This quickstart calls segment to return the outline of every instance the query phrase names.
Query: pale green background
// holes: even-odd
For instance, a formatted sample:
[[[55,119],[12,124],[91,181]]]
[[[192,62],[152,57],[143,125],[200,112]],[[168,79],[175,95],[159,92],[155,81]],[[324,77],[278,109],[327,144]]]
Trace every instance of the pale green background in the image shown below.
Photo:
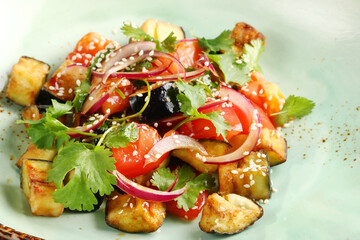
[[[312,99],[317,103],[314,113],[284,130],[290,147],[287,162],[273,169],[272,179],[278,191],[264,207],[264,216],[250,228],[239,234],[227,237],[202,233],[197,225],[198,221],[189,223],[169,217],[159,231],[151,234],[121,234],[104,223],[104,211],[88,214],[64,214],[58,218],[32,217],[22,191],[19,187],[19,173],[14,164],[27,146],[22,127],[15,124],[19,107],[7,103],[5,99],[1,99],[0,114],[0,223],[37,236],[49,239],[212,239],[218,238],[235,239],[360,239],[360,148],[360,101],[358,93],[360,88],[360,16],[360,1],[356,0],[254,1],[193,1],[189,0],[177,1],[28,1],[2,1],[0,10],[1,42],[0,86],[5,86],[12,65],[23,55],[34,57],[51,64],[53,70],[60,64],[79,38],[89,31],[97,31],[124,44],[119,29],[124,20],[131,20],[140,25],[149,16],[183,26],[189,37],[191,33],[198,36],[214,37],[224,29],[232,29],[236,22],[244,21],[256,27],[267,37],[266,50],[260,61],[266,78],[279,84],[285,95],[296,94]],[[113,35],[113,29],[117,29],[119,33]]]

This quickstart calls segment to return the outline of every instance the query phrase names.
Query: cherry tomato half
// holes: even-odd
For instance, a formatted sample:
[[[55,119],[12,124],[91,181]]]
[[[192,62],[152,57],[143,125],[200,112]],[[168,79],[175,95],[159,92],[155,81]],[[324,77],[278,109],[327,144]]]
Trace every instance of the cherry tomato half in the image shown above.
[[[186,220],[190,221],[195,219],[199,214],[204,206],[208,195],[208,191],[202,191],[198,196],[197,200],[194,207],[190,209],[186,212],[183,208],[178,208],[177,206],[177,202],[174,200],[170,201],[166,203],[167,207],[167,211]]]

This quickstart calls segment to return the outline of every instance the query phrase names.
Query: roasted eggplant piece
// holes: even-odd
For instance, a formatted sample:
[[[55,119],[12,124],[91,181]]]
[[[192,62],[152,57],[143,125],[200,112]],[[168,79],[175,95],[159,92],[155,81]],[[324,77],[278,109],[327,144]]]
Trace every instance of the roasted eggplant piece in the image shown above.
[[[196,154],[197,153],[188,149],[178,149],[173,151],[172,151],[171,155],[180,159],[185,162],[189,164],[193,167],[198,171],[202,173],[208,173],[217,171],[218,167],[218,165],[214,164],[206,164],[202,162],[200,162],[195,156]],[[200,142],[211,156],[218,156],[226,154],[227,152],[231,147],[231,145],[225,142],[216,140],[200,140]]]
[[[168,117],[174,114],[179,112],[179,104],[176,97],[179,92],[175,85],[176,84],[172,82],[168,82],[163,85],[158,87],[151,90],[151,94],[150,101],[147,107],[144,111],[139,118],[141,121],[150,122],[154,122],[160,119]],[[129,101],[131,108],[134,113],[139,112],[144,105],[147,95],[147,90],[142,90],[136,92],[130,96]]]
[[[51,169],[52,162],[50,161],[38,159],[30,159],[26,158],[22,160],[21,173],[21,186],[26,197],[28,201],[31,211],[33,215],[37,215],[57,217],[61,215],[64,209],[62,204],[55,202],[52,195],[56,188],[54,184],[46,182],[47,176],[47,171]]]
[[[113,193],[108,200],[106,206],[106,223],[110,226],[125,232],[153,232],[157,230],[163,223],[166,214],[166,210],[165,205],[161,202],[151,202],[136,198],[128,194],[123,194]]]
[[[238,56],[242,56],[244,44],[250,44],[251,40],[260,39],[262,40],[264,45],[265,45],[265,36],[260,32],[253,27],[248,24],[244,22],[241,22],[237,23],[232,32],[230,37],[234,39],[233,48],[232,48],[234,51]]]
[[[242,159],[237,163],[232,163],[219,166],[219,178],[220,192],[224,194],[230,193],[234,193],[256,200],[265,199],[269,199],[271,195],[270,176],[269,177],[270,168],[269,161],[265,151],[262,150],[257,152],[251,152],[251,154]]]
[[[14,102],[23,106],[27,106],[34,105],[37,97],[46,79],[50,69],[49,65],[41,61],[28,57],[24,56],[20,58],[18,63],[13,66],[8,86],[7,85],[6,96]]]
[[[55,147],[54,147],[51,149],[40,149],[33,145],[33,143],[29,143],[29,145],[25,153],[17,160],[16,165],[17,166],[20,168],[24,159],[40,159],[52,162],[57,153],[57,151]]]
[[[176,25],[151,18],[149,18],[144,22],[140,28],[145,32],[151,36],[161,41],[165,40],[169,35],[172,31],[174,33],[174,37],[175,35],[178,41],[185,38],[185,34],[182,28]]]
[[[286,161],[287,157],[287,143],[285,139],[281,136],[274,130],[266,129],[268,128],[263,128],[261,132],[260,139],[260,144],[255,148],[258,149],[264,149],[266,152],[270,162],[270,166],[274,166],[282,163]]]
[[[251,225],[260,218],[262,217],[263,213],[262,207],[257,204],[249,199],[236,194],[228,194],[223,197],[215,193],[209,196],[204,206],[201,218],[199,225],[202,231],[207,232],[214,232],[222,234],[232,234],[240,232]]]

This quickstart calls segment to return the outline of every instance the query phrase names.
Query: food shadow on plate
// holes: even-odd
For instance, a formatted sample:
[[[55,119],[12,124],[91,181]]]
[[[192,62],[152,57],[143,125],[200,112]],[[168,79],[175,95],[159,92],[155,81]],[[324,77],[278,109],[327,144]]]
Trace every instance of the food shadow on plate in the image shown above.
[[[6,205],[10,207],[12,211],[17,212],[22,215],[31,216],[33,216],[31,212],[27,201],[21,189],[18,185],[15,185],[10,183],[6,184],[7,183],[2,183],[1,185],[0,183],[0,188],[2,191],[0,194],[2,195],[7,204]]]

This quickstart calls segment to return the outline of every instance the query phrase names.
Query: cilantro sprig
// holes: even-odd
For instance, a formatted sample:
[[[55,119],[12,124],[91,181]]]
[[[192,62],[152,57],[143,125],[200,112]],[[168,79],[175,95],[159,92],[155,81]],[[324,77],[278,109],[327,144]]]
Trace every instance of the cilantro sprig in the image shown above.
[[[315,106],[315,104],[312,100],[306,99],[307,98],[291,95],[286,99],[286,100],[284,105],[280,112],[271,115],[276,117],[275,118],[275,123],[280,126],[283,125],[291,120],[295,118],[300,118],[309,114],[310,114]]]
[[[260,66],[258,63],[259,58],[262,52],[264,52],[264,45],[262,40],[260,39],[253,39],[255,40],[251,40],[250,44],[244,44],[244,53],[242,56],[242,60],[247,66],[250,72],[254,70],[261,73],[262,71],[261,67]]]
[[[204,85],[191,85],[184,82],[180,80],[176,82],[178,88],[180,92],[177,96],[177,98],[180,103],[180,111],[184,113],[187,118],[182,121],[173,128],[176,129],[187,122],[198,119],[203,119],[211,121],[215,127],[217,135],[221,135],[225,140],[227,133],[226,131],[231,129],[229,123],[221,116],[219,112],[213,112],[204,114],[199,112],[198,108],[202,106],[206,103],[206,94]]]
[[[76,142],[73,140],[66,143],[59,151],[53,162],[52,168],[48,172],[47,182],[54,182],[56,189],[53,195],[56,202],[61,203],[66,207],[72,210],[83,210],[90,211],[94,209],[94,204],[97,204],[97,200],[94,194],[98,192],[102,196],[105,194],[110,194],[113,190],[112,185],[116,185],[116,177],[109,173],[115,170],[115,159],[111,157],[112,153],[111,151],[103,146],[95,146],[91,144]],[[68,183],[63,187],[63,182],[67,174],[74,169],[74,173]]]
[[[132,26],[131,24],[127,24],[125,23],[121,29],[124,35],[125,35],[136,41],[151,41],[156,43],[156,50],[167,53],[170,53],[175,51],[175,43],[177,42],[176,37],[172,31],[169,35],[168,37],[161,42],[157,39],[151,36],[142,30],[141,28]]]
[[[224,30],[220,35],[213,39],[207,39],[203,37],[202,38],[198,38],[200,47],[204,52],[213,53],[217,53],[222,50],[225,51],[230,50],[232,47],[233,42],[234,44],[234,39],[230,38],[231,32],[231,30]]]
[[[159,188],[159,190],[163,191],[170,187],[170,185],[174,182],[175,178],[174,172],[176,173],[178,178],[177,182],[173,189],[176,190],[182,188],[186,185],[187,187],[185,193],[175,199],[179,208],[182,208],[186,211],[195,206],[195,203],[200,192],[201,191],[208,190],[212,189],[215,185],[215,181],[214,177],[207,173],[203,173],[197,176],[196,175],[192,167],[188,165],[184,165],[177,169],[172,173],[169,168],[162,167],[157,169],[157,170],[153,175],[151,180],[152,184],[153,184]]]

